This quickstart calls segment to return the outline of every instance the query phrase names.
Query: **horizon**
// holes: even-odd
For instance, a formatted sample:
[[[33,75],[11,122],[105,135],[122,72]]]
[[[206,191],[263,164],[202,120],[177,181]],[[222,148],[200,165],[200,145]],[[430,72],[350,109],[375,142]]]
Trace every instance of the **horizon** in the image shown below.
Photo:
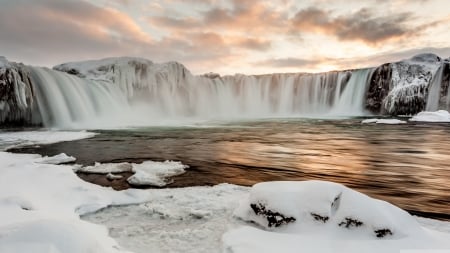
[[[144,58],[159,63],[174,61],[181,63],[195,75],[212,72],[227,75],[237,74],[256,75],[274,73],[317,73],[379,66],[384,63],[403,60],[422,53],[432,53],[444,58],[450,57],[450,36],[446,30],[450,23],[450,13],[444,0],[423,0],[419,1],[397,0],[334,1],[316,0],[305,1],[281,0],[273,2],[225,0],[153,1],[149,3],[142,0],[62,0],[21,0],[17,1],[3,0],[3,7],[0,11],[0,54],[5,56],[8,60],[38,66],[50,67],[70,61],[82,61],[124,56]]]

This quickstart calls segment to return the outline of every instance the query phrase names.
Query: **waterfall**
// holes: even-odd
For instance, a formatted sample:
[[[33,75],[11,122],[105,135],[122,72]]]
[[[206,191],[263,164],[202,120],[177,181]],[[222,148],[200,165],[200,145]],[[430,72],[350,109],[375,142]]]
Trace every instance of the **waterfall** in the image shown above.
[[[128,61],[98,66],[93,63],[84,73],[82,68],[74,69],[69,65],[63,65],[67,72],[78,73],[79,76],[52,69],[36,67],[26,67],[33,90],[34,103],[39,111],[39,118],[45,127],[66,128],[109,128],[135,126],[182,124],[208,120],[224,120],[292,117],[310,117],[355,116],[363,113],[365,94],[373,69],[367,69],[348,71],[337,71],[316,74],[300,73],[274,74],[249,76],[245,75],[223,76],[194,76],[182,65],[177,63],[155,64],[149,61],[144,62],[133,59]],[[17,89],[16,94],[20,95],[25,93]]]
[[[442,64],[436,72],[433,78],[432,77],[431,85],[429,86],[427,99],[426,102],[426,111],[437,111],[439,108],[440,94],[442,81],[444,66],[446,65]]]

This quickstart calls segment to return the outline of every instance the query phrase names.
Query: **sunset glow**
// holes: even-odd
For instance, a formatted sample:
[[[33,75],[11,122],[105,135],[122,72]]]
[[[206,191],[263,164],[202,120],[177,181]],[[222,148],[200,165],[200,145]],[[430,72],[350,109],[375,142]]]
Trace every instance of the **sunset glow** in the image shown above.
[[[214,72],[225,74],[243,73],[250,74],[282,72],[319,72],[332,70],[375,66],[386,62],[400,60],[421,52],[432,52],[444,57],[450,57],[450,35],[447,30],[450,25],[450,11],[447,0],[423,0],[419,1],[397,0],[390,1],[378,0],[340,0],[334,1],[316,0],[304,1],[282,0],[275,1],[225,0],[172,0],[168,1],[120,0],[89,0],[83,1],[61,0],[2,0],[0,11],[0,55],[4,55],[10,60],[40,65],[52,66],[62,62],[120,56],[139,56],[156,62],[177,61],[182,63],[195,74]]]

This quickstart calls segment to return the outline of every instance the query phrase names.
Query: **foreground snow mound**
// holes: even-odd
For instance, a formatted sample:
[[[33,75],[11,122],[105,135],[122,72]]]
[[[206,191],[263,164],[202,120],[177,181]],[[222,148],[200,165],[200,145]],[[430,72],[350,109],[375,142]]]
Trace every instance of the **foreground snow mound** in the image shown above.
[[[266,230],[280,232],[284,234],[271,233],[254,228],[245,227],[231,231],[223,236],[225,252],[296,252],[300,249],[305,249],[309,252],[377,252],[397,252],[401,249],[436,248],[445,248],[450,249],[450,244],[446,242],[440,233],[426,230],[420,226],[416,220],[405,211],[386,202],[374,199],[336,183],[317,181],[306,181],[302,182],[267,182],[254,185],[248,197],[241,202],[234,215],[246,221],[254,222]],[[446,240],[450,239],[446,234]]]
[[[407,122],[405,121],[404,121],[396,119],[366,119],[360,122],[363,124],[368,124],[372,123],[381,124],[403,124]]]
[[[447,111],[443,110],[439,110],[434,112],[426,111],[421,112],[409,119],[410,121],[427,122],[450,122],[450,113]]]
[[[94,211],[115,204],[139,203],[148,198],[144,193],[131,189],[126,191],[118,192],[85,182],[76,176],[73,170],[75,166],[46,164],[35,162],[44,159],[39,155],[15,154],[0,152],[0,212],[1,216],[0,223],[0,252],[10,253],[17,252],[51,252],[72,253],[97,252],[102,253],[119,252],[119,246],[108,235],[108,231],[103,227],[81,221],[79,215]]]

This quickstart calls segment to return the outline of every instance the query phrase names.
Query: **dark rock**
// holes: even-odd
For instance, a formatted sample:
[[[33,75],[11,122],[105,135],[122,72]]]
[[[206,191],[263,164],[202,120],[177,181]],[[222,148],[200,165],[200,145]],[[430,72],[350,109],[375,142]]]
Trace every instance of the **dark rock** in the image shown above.
[[[294,222],[297,220],[293,217],[287,217],[284,215],[278,212],[266,209],[265,205],[261,204],[262,203],[259,203],[255,204],[250,204],[250,206],[255,213],[256,215],[260,215],[261,216],[266,217],[268,223],[268,227],[272,227],[273,226],[278,227],[284,224],[288,224],[289,223]]]
[[[320,215],[315,213],[311,213],[311,216],[317,221],[322,221],[320,222],[326,223],[329,219],[329,217],[327,216],[322,216]]]
[[[370,81],[369,87],[366,96],[366,101],[365,108],[370,111],[377,114],[384,113],[382,104],[390,89],[390,86],[392,71],[391,65],[388,63],[380,66],[375,70]]]
[[[386,229],[382,229],[374,230],[374,231],[376,235],[376,237],[381,238],[385,237],[389,235],[393,235],[392,231],[390,229],[384,228]]]
[[[364,224],[363,222],[353,218],[346,217],[342,222],[338,224],[340,227],[345,226],[345,228],[355,227],[359,227],[363,225]]]
[[[2,127],[33,125],[41,125],[41,119],[37,104],[35,100],[35,95],[28,68],[22,64],[9,63],[0,67],[0,123]]]

